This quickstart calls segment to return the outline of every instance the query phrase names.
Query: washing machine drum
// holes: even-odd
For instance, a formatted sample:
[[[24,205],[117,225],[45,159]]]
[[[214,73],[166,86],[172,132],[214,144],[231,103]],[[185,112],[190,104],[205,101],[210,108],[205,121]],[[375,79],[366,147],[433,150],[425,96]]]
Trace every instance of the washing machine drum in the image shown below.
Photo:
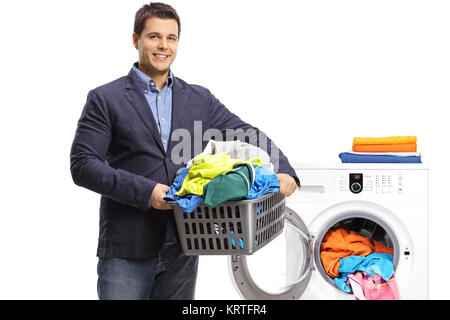
[[[286,206],[285,217],[285,225],[283,233],[276,238],[272,242],[250,256],[238,255],[230,256],[229,261],[233,281],[235,286],[243,298],[248,299],[299,299],[307,287],[311,277],[314,261],[319,272],[330,285],[335,286],[333,279],[327,275],[320,261],[320,250],[322,241],[327,231],[331,229],[344,226],[348,229],[368,238],[373,239],[393,249],[394,253],[393,258],[394,269],[397,268],[399,257],[399,243],[397,237],[390,227],[372,212],[384,213],[385,209],[367,202],[352,202],[350,203],[343,203],[329,208],[321,214],[330,213],[334,218],[324,225],[320,234],[316,235],[315,248],[312,247],[312,241],[307,228],[303,221],[293,210]]]
[[[291,209],[286,206],[285,217],[285,224],[283,233],[276,238],[269,244],[252,255],[234,255],[230,256],[229,261],[233,281],[235,286],[243,298],[257,300],[272,299],[270,300],[281,299],[285,300],[290,299],[294,300],[299,299],[307,287],[311,276],[313,260],[313,252],[309,234],[307,227],[298,215]]]

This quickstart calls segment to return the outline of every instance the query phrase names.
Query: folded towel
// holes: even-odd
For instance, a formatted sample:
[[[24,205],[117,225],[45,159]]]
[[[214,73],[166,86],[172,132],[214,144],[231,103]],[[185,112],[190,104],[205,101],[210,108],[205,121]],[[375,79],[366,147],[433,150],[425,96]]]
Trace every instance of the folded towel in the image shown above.
[[[383,155],[398,156],[402,157],[409,156],[416,156],[420,157],[422,155],[418,152],[356,152],[349,150],[347,150],[346,153],[360,155]]]
[[[417,145],[415,144],[385,144],[381,145],[353,145],[353,146],[352,150],[358,152],[417,152]]]
[[[342,163],[422,163],[421,156],[402,156],[382,155],[384,154],[376,155],[369,155],[353,154],[344,152],[339,154],[340,160],[341,158]]]
[[[381,145],[392,144],[396,145],[401,144],[416,144],[417,142],[417,137],[413,136],[391,136],[391,137],[369,138],[359,137],[355,137],[353,140],[353,145]]]

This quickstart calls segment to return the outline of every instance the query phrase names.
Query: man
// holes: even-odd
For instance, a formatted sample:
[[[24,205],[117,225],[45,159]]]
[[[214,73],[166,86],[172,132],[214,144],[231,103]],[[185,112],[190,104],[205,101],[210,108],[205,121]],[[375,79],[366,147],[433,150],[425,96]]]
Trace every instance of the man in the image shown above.
[[[172,212],[163,199],[175,177],[178,170],[186,164],[174,162],[171,156],[174,145],[170,135],[177,129],[187,130],[194,140],[194,122],[200,122],[203,130],[214,128],[224,132],[228,129],[239,129],[246,130],[253,128],[228,110],[205,88],[189,84],[174,76],[170,68],[176,56],[180,32],[180,21],[176,12],[171,6],[161,3],[153,3],[143,6],[136,14],[133,38],[133,43],[139,54],[139,62],[135,63],[128,75],[90,91],[77,128],[71,151],[71,173],[75,183],[101,194],[100,211],[100,230],[97,254],[99,258],[98,267],[98,299],[193,299],[197,274],[198,256],[184,256],[178,241]],[[294,171],[280,150],[278,178],[280,183],[280,193],[287,197],[295,191],[299,183]],[[191,158],[196,155],[191,152]]]

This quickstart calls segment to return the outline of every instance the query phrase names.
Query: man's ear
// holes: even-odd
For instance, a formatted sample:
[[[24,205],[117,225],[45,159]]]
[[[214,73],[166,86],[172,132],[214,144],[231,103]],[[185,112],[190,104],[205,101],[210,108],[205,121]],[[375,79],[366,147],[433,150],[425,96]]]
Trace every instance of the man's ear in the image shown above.
[[[132,40],[133,38],[133,43],[135,48],[138,49],[139,47],[138,45],[139,39],[138,35],[134,32],[133,31]]]

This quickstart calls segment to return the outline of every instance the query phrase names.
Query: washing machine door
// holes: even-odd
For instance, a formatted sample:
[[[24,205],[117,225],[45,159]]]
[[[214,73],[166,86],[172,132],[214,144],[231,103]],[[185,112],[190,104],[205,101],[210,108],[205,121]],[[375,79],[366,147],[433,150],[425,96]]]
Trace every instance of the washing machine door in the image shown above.
[[[252,255],[233,255],[229,257],[229,270],[235,287],[243,298],[255,300],[298,299],[306,289],[311,277],[313,253],[308,229],[298,214],[286,206],[285,209],[285,220],[283,233]]]

